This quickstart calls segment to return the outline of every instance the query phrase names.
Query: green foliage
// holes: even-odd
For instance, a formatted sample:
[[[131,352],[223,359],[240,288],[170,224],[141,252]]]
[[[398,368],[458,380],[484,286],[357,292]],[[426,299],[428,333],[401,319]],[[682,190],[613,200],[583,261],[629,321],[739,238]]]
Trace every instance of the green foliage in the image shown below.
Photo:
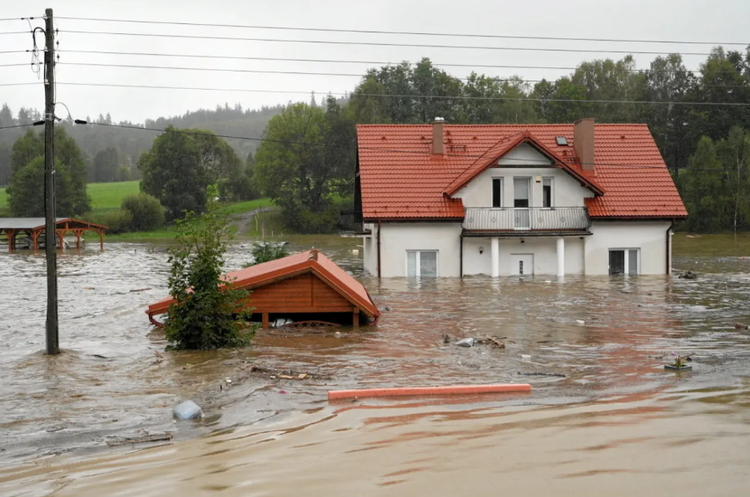
[[[138,162],[138,166],[143,175],[141,190],[156,197],[166,209],[166,216],[168,221],[180,218],[187,211],[202,213],[207,206],[206,188],[223,180],[231,180],[223,183],[227,194],[231,199],[236,197],[235,184],[239,188],[242,172],[241,161],[227,143],[211,132],[202,130],[178,130],[170,126],[164,133],[155,139],[152,148],[141,156]]]
[[[322,109],[304,104],[293,104],[269,122],[264,141],[255,156],[256,164],[254,177],[261,189],[281,207],[287,225],[300,232],[316,232],[322,224],[332,228],[336,221],[330,215],[332,195],[337,177],[335,169],[328,163],[335,160],[326,154],[332,150],[327,147],[330,129],[326,114]]]
[[[108,227],[107,233],[114,234],[120,234],[132,231],[133,217],[129,211],[123,210],[117,210],[113,211],[110,211],[104,214],[101,218],[96,220]]]
[[[149,231],[157,229],[164,224],[164,215],[162,206],[156,198],[144,193],[129,196],[124,199],[121,206],[122,211],[129,213],[131,217],[130,231]]]
[[[248,329],[246,324],[250,311],[246,307],[249,302],[249,292],[232,287],[231,282],[223,282],[221,278],[225,252],[228,226],[227,219],[217,212],[218,207],[213,199],[218,195],[217,187],[210,187],[207,194],[208,202],[202,223],[193,223],[192,212],[177,222],[178,233],[176,246],[170,250],[171,270],[169,280],[170,294],[177,302],[170,307],[166,328],[167,339],[178,349],[211,349],[249,345],[255,329]]]
[[[244,267],[248,267],[286,257],[289,255],[289,251],[285,245],[279,243],[267,242],[255,242],[251,250],[251,254],[253,258],[252,262],[245,265]]]
[[[30,130],[14,143],[11,159],[13,173],[8,190],[10,207],[12,215],[21,217],[28,216],[44,216],[44,147],[43,138]],[[83,214],[91,210],[91,201],[86,190],[86,170],[81,152],[74,140],[68,137],[64,129],[56,130],[54,147],[56,200],[57,216],[75,216]]]
[[[680,181],[683,197],[690,215],[684,226],[687,230],[705,232],[732,231],[742,231],[750,229],[750,132],[737,127],[731,129],[727,138],[715,142],[710,138],[705,136],[700,139],[695,152],[690,159],[689,167],[681,174]]]

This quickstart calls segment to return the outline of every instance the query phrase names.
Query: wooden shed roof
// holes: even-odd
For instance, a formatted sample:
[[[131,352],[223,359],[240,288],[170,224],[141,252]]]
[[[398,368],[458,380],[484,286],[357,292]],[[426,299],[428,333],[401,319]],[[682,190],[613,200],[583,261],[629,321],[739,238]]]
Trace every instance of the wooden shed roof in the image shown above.
[[[0,217],[0,230],[36,230],[45,228],[46,222],[44,217],[16,218],[6,218]],[[60,217],[56,218],[56,225],[64,224],[68,224],[70,228],[93,229],[104,229],[108,228],[105,226],[77,219]]]
[[[357,307],[369,317],[374,318],[380,314],[364,286],[323,254],[314,249],[228,273],[222,277],[224,281],[230,281],[235,287],[250,290],[278,281],[311,272],[327,283],[352,304]],[[150,316],[166,313],[175,300],[171,296],[151,305],[146,312]]]

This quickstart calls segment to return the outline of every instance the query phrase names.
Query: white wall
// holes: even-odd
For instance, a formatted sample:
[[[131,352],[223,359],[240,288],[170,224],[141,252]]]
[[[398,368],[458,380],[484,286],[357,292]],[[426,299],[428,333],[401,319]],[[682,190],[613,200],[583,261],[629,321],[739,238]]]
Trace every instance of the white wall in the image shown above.
[[[492,167],[483,172],[453,196],[462,199],[464,207],[492,207],[492,178],[503,178],[503,193],[502,197],[503,207],[514,207],[513,177],[531,177],[531,207],[542,207],[543,182],[536,183],[537,176],[554,178],[553,183],[553,206],[562,207],[577,207],[584,206],[584,198],[593,197],[593,192],[586,187],[582,187],[578,181],[565,171],[551,166],[551,161],[527,144],[523,144],[502,157],[499,162],[500,166],[519,165],[528,165],[532,163],[539,163],[541,167],[532,168],[526,167]]]
[[[382,277],[406,277],[406,250],[438,250],[438,277],[460,277],[460,237],[462,229],[460,222],[450,223],[381,223],[381,251]],[[372,270],[368,269],[372,274],[377,274],[377,249],[376,240],[377,226],[375,226],[370,250],[365,249],[365,257],[371,256],[374,260],[371,264]]]
[[[511,275],[511,254],[534,254],[534,275],[553,275],[557,274],[556,237],[539,237],[537,238],[524,238],[524,243],[521,243],[521,238],[500,238],[500,275]],[[464,238],[464,275],[484,274],[491,275],[491,238]],[[584,241],[577,237],[565,237],[565,275],[582,275],[584,270]],[[481,246],[484,250],[482,254],[478,253]]]
[[[658,221],[613,222],[595,220],[592,224],[591,231],[593,235],[585,239],[585,275],[607,275],[609,271],[609,249],[619,249],[636,248],[640,249],[640,274],[667,274],[666,255],[666,242],[667,230],[670,226],[670,222]]]

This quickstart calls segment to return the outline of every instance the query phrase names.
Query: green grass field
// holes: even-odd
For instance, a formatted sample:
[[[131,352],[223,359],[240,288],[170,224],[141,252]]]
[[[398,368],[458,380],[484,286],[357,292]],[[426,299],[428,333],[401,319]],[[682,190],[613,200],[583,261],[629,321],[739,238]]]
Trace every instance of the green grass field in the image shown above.
[[[123,199],[128,196],[139,192],[139,181],[130,181],[128,182],[104,183],[92,183],[87,185],[87,189],[92,201],[92,207],[91,216],[95,216],[104,212],[119,209]],[[7,196],[5,188],[0,188],[0,216],[10,216],[9,208],[7,202]]]
[[[92,201],[92,214],[94,214],[119,209],[124,198],[130,195],[139,193],[139,181],[130,181],[128,182],[104,183],[91,183],[87,185],[87,189]]]
[[[92,201],[92,211],[83,216],[85,219],[95,222],[100,222],[108,212],[119,209],[124,198],[128,196],[139,192],[139,182],[135,181],[128,182],[104,183],[91,183],[86,186]],[[142,241],[171,240],[175,238],[176,233],[172,227],[166,227],[155,231],[126,233],[117,235],[107,235],[106,238],[111,241],[123,240]],[[271,199],[258,199],[256,200],[224,204],[221,208],[221,212],[231,218],[235,218],[246,212],[251,211],[259,207],[264,207],[272,205]],[[7,196],[5,188],[0,188],[0,217],[7,217],[11,216],[7,202]],[[252,223],[248,228],[249,233],[242,233],[241,235],[253,234],[252,229],[256,223]],[[263,215],[276,214],[274,213],[267,213]]]

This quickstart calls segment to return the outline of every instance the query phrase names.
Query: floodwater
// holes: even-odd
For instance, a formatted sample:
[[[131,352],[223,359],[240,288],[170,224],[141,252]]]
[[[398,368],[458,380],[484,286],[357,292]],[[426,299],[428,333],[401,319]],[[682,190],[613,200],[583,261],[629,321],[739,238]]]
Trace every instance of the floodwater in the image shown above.
[[[166,295],[167,263],[163,245],[109,244],[104,254],[93,250],[66,254],[60,260],[61,356],[44,356],[45,268],[43,256],[0,254],[0,496],[62,495],[364,495],[579,495],[746,495],[750,482],[750,331],[734,329],[737,322],[750,322],[750,237],[675,238],[675,268],[697,270],[700,279],[690,281],[660,276],[627,278],[473,278],[415,282],[405,279],[362,279],[384,315],[377,327],[340,334],[261,331],[249,349],[213,352],[165,352],[164,336],[149,326],[144,308]],[[503,382],[532,383],[533,393],[449,398],[379,399],[328,403],[327,390],[373,386],[472,384]],[[295,251],[315,246],[356,275],[362,276],[358,240],[333,237],[291,237]],[[202,405],[206,416],[202,421],[173,422],[171,408],[188,397]],[[444,334],[453,339],[494,335],[506,342],[505,350],[483,345],[466,349],[443,343]],[[170,432],[172,441],[109,447],[107,441]],[[692,372],[665,372],[671,353],[692,354]],[[232,246],[227,269],[235,269],[247,260],[247,243]]]

